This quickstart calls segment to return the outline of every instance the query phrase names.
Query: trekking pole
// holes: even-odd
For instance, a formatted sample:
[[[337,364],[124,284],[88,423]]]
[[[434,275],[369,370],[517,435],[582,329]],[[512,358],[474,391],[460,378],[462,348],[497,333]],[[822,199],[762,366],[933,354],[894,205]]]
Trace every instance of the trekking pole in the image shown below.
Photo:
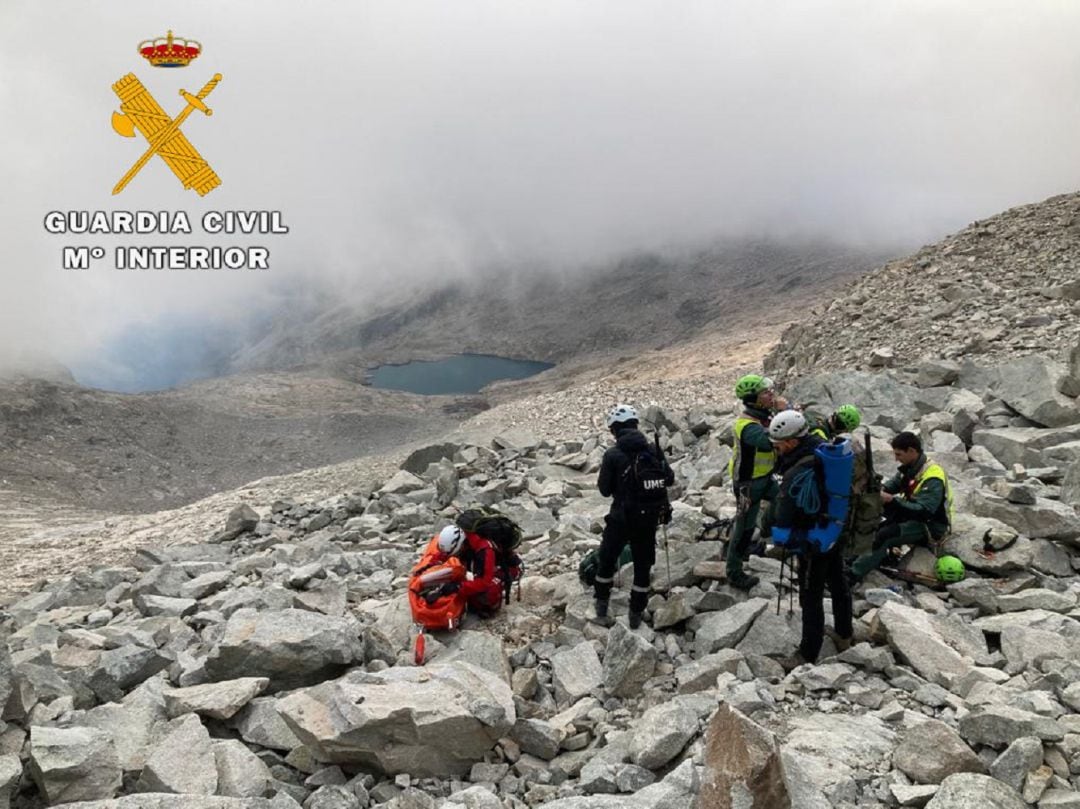
[[[667,527],[666,529],[666,524],[662,524],[663,540],[665,555],[667,578],[668,585],[667,590],[668,594],[670,595],[672,587],[672,579],[670,561],[670,557]]]

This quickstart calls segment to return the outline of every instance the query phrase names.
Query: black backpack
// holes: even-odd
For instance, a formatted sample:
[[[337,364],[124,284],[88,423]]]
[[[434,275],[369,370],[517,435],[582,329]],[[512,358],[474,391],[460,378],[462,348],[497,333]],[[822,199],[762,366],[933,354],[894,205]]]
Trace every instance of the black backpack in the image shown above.
[[[497,559],[503,574],[504,602],[509,604],[511,587],[515,580],[520,581],[521,558],[514,552],[524,538],[521,529],[513,520],[493,508],[480,506],[466,509],[457,516],[456,523],[462,530],[474,533],[490,541],[495,546]],[[519,571],[516,577],[511,570],[516,567]]]
[[[654,520],[665,524],[671,521],[672,510],[670,504],[667,479],[669,472],[657,435],[653,447],[630,454],[628,464],[622,475],[619,491],[622,499],[626,516],[633,519]]]

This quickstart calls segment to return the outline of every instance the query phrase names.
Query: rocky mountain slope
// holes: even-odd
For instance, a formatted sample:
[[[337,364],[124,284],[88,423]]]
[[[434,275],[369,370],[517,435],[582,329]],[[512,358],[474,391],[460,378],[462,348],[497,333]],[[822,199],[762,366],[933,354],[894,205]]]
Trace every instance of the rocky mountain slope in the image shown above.
[[[676,468],[679,495],[669,530],[670,573],[660,552],[646,626],[631,632],[625,624],[629,569],[614,597],[618,623],[609,630],[588,622],[592,596],[576,581],[577,562],[597,542],[607,504],[595,490],[595,474],[607,439],[593,427],[549,438],[542,423],[442,442],[410,453],[393,474],[315,502],[286,497],[219,512],[217,528],[191,543],[141,549],[129,561],[52,580],[6,607],[0,647],[0,787],[19,809],[74,800],[81,809],[136,807],[457,809],[769,806],[806,809],[919,806],[935,809],[1059,809],[1076,805],[1080,779],[1080,406],[1050,388],[1020,384],[1034,372],[1060,382],[1067,370],[1036,357],[964,372],[937,361],[910,374],[841,372],[801,379],[791,393],[826,406],[853,398],[864,403],[881,470],[891,463],[885,440],[904,426],[920,432],[953,481],[959,514],[945,549],[965,560],[969,578],[943,589],[900,585],[873,573],[856,594],[856,645],[840,653],[828,639],[819,664],[784,670],[798,642],[799,610],[775,559],[752,559],[762,582],[748,595],[703,577],[699,562],[717,557],[719,542],[697,540],[703,523],[735,511],[726,475],[733,413],[704,401],[685,410],[645,408]],[[522,592],[497,618],[429,638],[426,666],[414,667],[404,578],[424,542],[459,506],[492,503],[521,522],[526,535]],[[917,552],[905,564],[923,570],[933,557]]]
[[[418,437],[439,435],[470,412],[468,397],[419,397],[374,389],[319,373],[239,375],[154,394],[115,394],[68,383],[29,379],[0,384],[0,488],[50,499],[59,507],[98,512],[154,511],[174,507],[264,476],[301,470],[391,448]]]
[[[1070,194],[1013,209],[974,224],[960,232],[851,283],[834,298],[815,307],[802,322],[791,326],[765,364],[768,372],[781,376],[892,364],[911,365],[924,358],[969,359],[983,363],[1035,353],[1057,359],[1080,340],[1080,194]],[[877,349],[884,349],[879,358],[872,356]]]

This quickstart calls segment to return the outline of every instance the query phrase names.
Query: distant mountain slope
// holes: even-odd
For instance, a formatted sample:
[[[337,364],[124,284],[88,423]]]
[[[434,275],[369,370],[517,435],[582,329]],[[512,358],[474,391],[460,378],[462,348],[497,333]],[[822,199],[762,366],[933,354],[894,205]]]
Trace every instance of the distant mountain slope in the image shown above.
[[[237,370],[263,370],[310,363],[325,364],[352,378],[370,364],[449,354],[464,351],[557,362],[600,351],[650,349],[712,331],[727,330],[768,317],[767,308],[818,294],[841,279],[859,276],[885,259],[882,254],[823,244],[788,246],[749,243],[701,251],[631,257],[601,268],[561,276],[548,273],[493,275],[465,283],[408,291],[403,299],[373,311],[340,304],[304,315],[301,321],[280,321],[265,337],[233,358]]]
[[[982,362],[1034,353],[1056,356],[1080,342],[1080,194],[1070,194],[1011,209],[974,225],[851,283],[834,301],[817,305],[802,322],[790,327],[766,361],[766,370],[777,375],[809,373],[842,368],[865,368],[873,347],[892,347],[898,365],[912,364],[922,358],[971,358]]]

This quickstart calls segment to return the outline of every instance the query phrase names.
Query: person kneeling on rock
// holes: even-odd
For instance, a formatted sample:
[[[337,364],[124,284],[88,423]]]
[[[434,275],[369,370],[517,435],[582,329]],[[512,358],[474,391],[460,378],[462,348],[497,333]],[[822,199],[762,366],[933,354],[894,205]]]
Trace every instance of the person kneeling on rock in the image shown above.
[[[901,432],[891,442],[895,459],[900,464],[897,474],[882,484],[881,498],[884,502],[884,520],[877,533],[873,550],[857,558],[852,565],[852,577],[857,581],[879,566],[892,548],[908,545],[932,546],[941,542],[950,530],[953,508],[951,487],[944,469],[924,455],[922,443],[918,435],[910,432]]]
[[[440,594],[445,595],[459,591],[466,599],[469,610],[484,617],[489,617],[499,610],[503,603],[507,584],[503,579],[507,574],[513,579],[519,575],[520,561],[516,556],[511,560],[509,570],[504,572],[504,566],[500,564],[498,547],[491,540],[472,532],[466,531],[455,524],[442,529],[437,538],[439,551],[447,557],[454,556],[460,559],[466,571],[466,580],[459,582],[449,582],[441,586]]]
[[[820,487],[819,463],[815,450],[824,442],[817,436],[809,433],[806,418],[799,411],[789,410],[778,414],[770,421],[769,434],[775,451],[779,456],[777,470],[782,477],[774,511],[774,531],[805,537],[817,524],[826,499],[820,491],[814,498],[799,490],[806,485]],[[826,553],[807,542],[797,543],[799,600],[802,611],[802,635],[798,655],[787,667],[816,662],[824,639],[824,592],[827,585],[831,596],[835,628],[834,640],[841,650],[848,648],[853,632],[853,606],[842,554],[843,535]]]
[[[657,446],[652,446],[638,429],[638,412],[629,405],[618,405],[608,413],[607,424],[617,442],[604,453],[598,478],[598,488],[601,495],[613,498],[605,523],[594,586],[596,614],[595,622],[610,627],[615,621],[609,615],[609,601],[618,559],[625,545],[630,545],[634,570],[630,601],[629,625],[633,630],[640,626],[647,601],[655,552],[656,533],[660,524],[670,521],[671,512],[666,488],[674,484],[674,473]]]

